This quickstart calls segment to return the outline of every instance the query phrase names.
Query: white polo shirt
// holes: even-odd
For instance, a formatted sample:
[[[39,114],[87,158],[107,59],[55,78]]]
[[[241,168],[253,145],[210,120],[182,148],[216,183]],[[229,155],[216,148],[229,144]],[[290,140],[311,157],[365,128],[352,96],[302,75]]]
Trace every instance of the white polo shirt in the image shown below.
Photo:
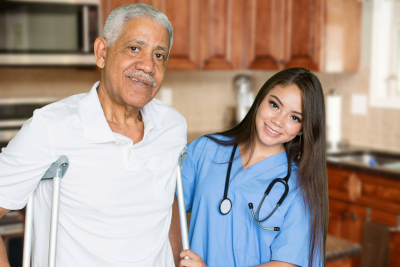
[[[56,262],[57,267],[94,267],[105,266],[110,267],[145,266],[169,267],[175,265],[168,237],[171,219],[176,180],[175,170],[180,152],[186,144],[187,121],[177,111],[158,100],[154,99],[141,109],[145,129],[143,140],[135,144],[128,137],[112,132],[106,120],[97,95],[98,81],[89,93],[72,96],[35,111],[33,117],[26,122],[20,131],[0,153],[0,206],[7,209],[22,209],[26,204],[29,197],[35,189],[34,198],[34,247],[33,266],[38,267],[47,266],[52,185],[51,180],[41,181],[41,177],[53,162],[63,155],[68,157],[70,164],[61,184],[58,242]]]

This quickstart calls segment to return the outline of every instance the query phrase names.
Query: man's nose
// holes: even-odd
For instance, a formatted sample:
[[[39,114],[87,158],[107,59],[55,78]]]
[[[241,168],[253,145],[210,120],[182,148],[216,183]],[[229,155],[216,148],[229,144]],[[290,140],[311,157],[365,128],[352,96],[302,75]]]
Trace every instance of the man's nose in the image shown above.
[[[136,69],[138,70],[142,70],[142,71],[151,75],[153,75],[155,72],[155,64],[153,56],[150,52],[150,54],[146,53],[147,54],[144,54],[136,64]]]

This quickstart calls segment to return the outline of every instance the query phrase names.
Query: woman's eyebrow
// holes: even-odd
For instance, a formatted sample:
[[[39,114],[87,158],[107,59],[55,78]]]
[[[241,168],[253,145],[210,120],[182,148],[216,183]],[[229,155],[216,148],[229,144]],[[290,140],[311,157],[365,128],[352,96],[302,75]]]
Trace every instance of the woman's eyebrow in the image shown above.
[[[277,96],[273,95],[270,96],[274,98],[280,103],[280,104],[283,108],[284,107],[283,103],[281,101]]]
[[[274,95],[271,95],[271,97],[275,98],[279,103],[283,108],[284,106],[284,105],[278,97]],[[292,112],[298,114],[302,116],[302,113],[297,111],[294,111]]]

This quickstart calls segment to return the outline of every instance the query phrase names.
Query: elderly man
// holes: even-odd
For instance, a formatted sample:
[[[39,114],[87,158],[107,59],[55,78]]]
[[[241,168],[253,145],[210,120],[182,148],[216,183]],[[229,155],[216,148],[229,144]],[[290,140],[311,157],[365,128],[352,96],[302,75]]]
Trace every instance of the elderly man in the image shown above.
[[[33,266],[47,266],[51,196],[52,190],[51,181],[40,180],[46,170],[60,155],[69,157],[70,166],[61,183],[57,262],[57,267],[141,266],[174,267],[174,260],[169,238],[171,221],[175,225],[173,238],[179,241],[179,221],[174,202],[175,176],[174,172],[180,152],[186,143],[186,121],[178,112],[154,98],[163,81],[170,48],[172,44],[172,27],[166,16],[151,6],[140,4],[120,6],[110,14],[105,24],[103,37],[96,40],[94,46],[96,63],[101,70],[100,82],[95,83],[89,93],[72,96],[35,111],[33,117],[26,122],[21,130],[0,155],[0,216],[11,210],[21,209],[25,206],[30,195],[34,192],[34,245]],[[4,245],[0,244],[0,266],[8,266]],[[172,242],[177,261],[179,260],[179,242]]]

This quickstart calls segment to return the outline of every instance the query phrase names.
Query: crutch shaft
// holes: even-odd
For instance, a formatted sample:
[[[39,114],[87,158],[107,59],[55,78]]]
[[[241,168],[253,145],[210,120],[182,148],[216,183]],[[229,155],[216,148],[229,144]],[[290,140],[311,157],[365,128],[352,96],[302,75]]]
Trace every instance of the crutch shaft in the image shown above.
[[[56,259],[57,241],[58,225],[59,205],[60,191],[60,187],[61,177],[54,177],[53,180],[53,186],[52,207],[51,218],[50,231],[50,235],[48,265],[50,267],[55,267],[56,265]]]
[[[182,244],[183,250],[189,249],[189,244],[188,231],[186,213],[184,198],[184,193],[183,189],[182,176],[181,167],[177,165],[177,192],[178,204],[180,223],[181,230]]]
[[[28,202],[26,206],[25,217],[25,223],[23,253],[23,262],[22,267],[30,267],[32,243],[33,222],[33,193],[29,198]]]

